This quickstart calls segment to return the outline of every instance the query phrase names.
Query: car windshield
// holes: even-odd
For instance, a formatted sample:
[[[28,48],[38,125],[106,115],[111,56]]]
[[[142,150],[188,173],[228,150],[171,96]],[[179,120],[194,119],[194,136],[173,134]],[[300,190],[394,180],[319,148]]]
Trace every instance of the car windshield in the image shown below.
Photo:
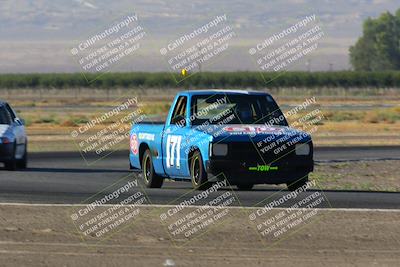
[[[192,125],[200,125],[205,123],[214,124],[263,124],[287,126],[287,122],[278,106],[272,97],[268,95],[218,94],[213,95],[197,95],[192,97],[191,115],[191,121]]]
[[[5,107],[6,106],[0,106],[0,124],[9,124],[7,125],[11,124],[11,117],[9,113]]]

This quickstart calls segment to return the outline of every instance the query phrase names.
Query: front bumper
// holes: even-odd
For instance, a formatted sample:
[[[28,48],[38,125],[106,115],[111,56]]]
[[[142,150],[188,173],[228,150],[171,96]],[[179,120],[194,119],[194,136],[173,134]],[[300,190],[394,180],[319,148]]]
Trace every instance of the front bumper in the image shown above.
[[[12,143],[4,144],[0,143],[0,162],[4,162],[12,159],[14,155],[13,156],[14,150],[14,148]]]
[[[221,177],[225,177],[230,184],[277,184],[293,182],[313,171],[314,163],[313,159],[310,157],[304,157],[300,156],[295,159],[287,160],[283,160],[269,164],[266,162],[260,162],[248,160],[213,159],[208,160],[206,163],[206,170],[208,173],[221,179]],[[277,169],[266,171],[249,170],[250,167],[262,166],[260,165],[269,165],[272,167],[277,167]]]

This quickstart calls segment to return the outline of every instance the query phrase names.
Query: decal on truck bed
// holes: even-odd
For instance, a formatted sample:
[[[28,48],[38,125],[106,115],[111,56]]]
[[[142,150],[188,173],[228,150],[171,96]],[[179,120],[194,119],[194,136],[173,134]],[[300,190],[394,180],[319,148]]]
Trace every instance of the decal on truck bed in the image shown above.
[[[166,149],[166,164],[167,168],[173,167],[175,164],[177,169],[180,169],[180,152],[181,142],[182,136],[174,135],[169,135],[167,136]]]
[[[139,139],[144,140],[154,141],[155,135],[150,133],[139,133]]]
[[[132,134],[134,135],[131,135],[130,142],[130,147],[133,154],[136,155],[138,154],[138,142],[136,134]]]
[[[264,126],[260,126],[242,125],[239,126],[228,126],[224,128],[225,131],[239,134],[248,133],[256,133],[275,132],[280,132],[283,130],[277,127]]]

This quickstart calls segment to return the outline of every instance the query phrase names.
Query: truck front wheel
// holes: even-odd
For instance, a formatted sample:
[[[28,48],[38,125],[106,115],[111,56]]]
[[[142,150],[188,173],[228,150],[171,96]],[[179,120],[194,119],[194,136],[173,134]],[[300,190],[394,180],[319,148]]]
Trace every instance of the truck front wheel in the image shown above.
[[[164,179],[155,173],[152,161],[151,153],[149,149],[147,149],[144,154],[143,156],[142,163],[142,168],[144,184],[149,188],[161,188]]]
[[[245,183],[243,184],[238,184],[236,185],[239,190],[243,190],[243,191],[247,190],[251,190],[252,189],[254,185],[252,184]]]
[[[207,179],[207,174],[205,171],[201,155],[199,151],[195,151],[192,156],[190,160],[190,172],[192,185],[194,189],[203,190],[209,188],[211,184]]]
[[[13,152],[12,152],[13,154],[11,155],[11,159],[5,162],[5,169],[12,171],[13,171],[17,170],[17,166],[16,151],[16,143],[14,143],[13,148]]]

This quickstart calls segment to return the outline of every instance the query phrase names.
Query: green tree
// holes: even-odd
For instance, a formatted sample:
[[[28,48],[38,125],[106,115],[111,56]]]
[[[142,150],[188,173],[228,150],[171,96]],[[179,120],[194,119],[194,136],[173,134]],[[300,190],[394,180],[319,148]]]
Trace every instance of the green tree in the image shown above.
[[[393,70],[400,70],[400,9],[398,9],[395,15],[394,15],[389,12],[385,12],[375,19],[368,18],[364,23],[363,28],[363,36],[359,38],[355,45],[350,47],[349,51],[350,53],[350,62],[355,70],[370,71]]]

